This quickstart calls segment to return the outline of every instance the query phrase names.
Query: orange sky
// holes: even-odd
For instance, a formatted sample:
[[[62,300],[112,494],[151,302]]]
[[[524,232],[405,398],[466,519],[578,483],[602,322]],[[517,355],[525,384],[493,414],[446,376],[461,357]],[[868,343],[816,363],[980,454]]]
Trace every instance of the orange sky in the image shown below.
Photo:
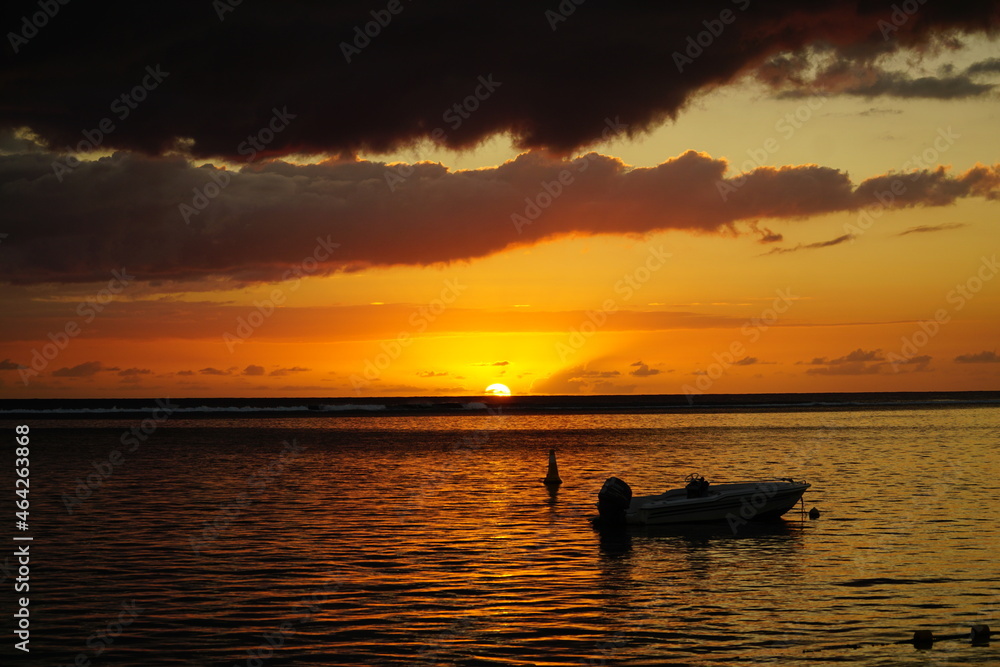
[[[522,157],[502,135],[462,153],[425,144],[394,153],[356,155],[358,167],[441,163],[440,191],[416,190],[416,176],[401,191],[408,202],[392,214],[394,192],[375,179],[374,211],[420,219],[423,231],[410,237],[385,233],[365,239],[385,261],[362,263],[353,255],[365,229],[331,233],[326,244],[303,235],[289,250],[304,278],[284,281],[272,275],[114,278],[130,264],[107,262],[105,278],[83,282],[7,284],[1,297],[5,314],[0,343],[0,396],[13,397],[480,395],[488,384],[503,382],[516,394],[997,390],[1000,386],[1000,295],[996,189],[1000,117],[995,93],[966,99],[779,97],[758,81],[745,79],[701,94],[674,120],[631,138],[622,134],[563,157],[542,152]],[[522,179],[506,200],[469,209],[459,198],[500,164]],[[727,160],[726,180],[752,169],[756,180],[730,181],[731,202],[716,188],[719,178],[667,186],[655,179],[708,167]],[[527,211],[507,204],[535,198],[566,168],[578,176],[520,232],[516,217]],[[996,53],[994,43],[972,38],[963,50],[923,61],[924,70],[982,61]],[[816,192],[819,167],[840,173],[853,199]],[[899,201],[884,210],[858,186],[872,178],[872,192],[884,192],[901,178]],[[288,157],[257,175],[309,168],[331,157]],[[453,259],[419,244],[441,232],[466,254]],[[580,164],[611,170],[614,160],[626,166],[584,184]],[[469,227],[434,228],[439,203],[442,216],[468,220]],[[334,270],[311,261],[318,250],[345,258]],[[188,160],[190,166],[209,164],[238,173],[240,166],[221,160]],[[936,182],[905,178],[923,168],[927,179],[940,168]],[[675,221],[660,228],[645,219],[664,215]],[[788,117],[798,112],[805,119],[789,132]],[[421,252],[427,261],[392,260]],[[911,163],[914,155],[934,156],[933,162]]]

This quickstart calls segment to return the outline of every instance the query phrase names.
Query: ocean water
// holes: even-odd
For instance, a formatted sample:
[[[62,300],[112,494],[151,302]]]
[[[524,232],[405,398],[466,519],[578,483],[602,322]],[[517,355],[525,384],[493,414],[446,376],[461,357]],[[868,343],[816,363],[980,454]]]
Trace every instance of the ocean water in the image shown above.
[[[938,636],[966,634],[973,623],[1000,629],[1000,543],[996,517],[1000,485],[1000,407],[718,412],[702,414],[508,414],[495,410],[460,414],[169,418],[147,434],[131,434],[139,418],[46,419],[43,414],[1,423],[8,434],[17,422],[31,425],[30,547],[30,654],[13,650],[11,561],[4,561],[2,664],[43,665],[652,665],[809,664],[909,665],[1000,664],[1000,650],[954,637],[919,650],[908,642],[915,630],[930,629]],[[623,478],[640,494],[678,487],[690,471],[718,481],[780,476],[806,480],[805,510],[817,506],[822,516],[812,521],[795,509],[780,521],[732,530],[728,526],[604,532],[592,528],[597,490],[610,474]],[[550,447],[556,450],[564,484],[554,493],[541,484]],[[13,468],[13,447],[4,454],[5,471]]]

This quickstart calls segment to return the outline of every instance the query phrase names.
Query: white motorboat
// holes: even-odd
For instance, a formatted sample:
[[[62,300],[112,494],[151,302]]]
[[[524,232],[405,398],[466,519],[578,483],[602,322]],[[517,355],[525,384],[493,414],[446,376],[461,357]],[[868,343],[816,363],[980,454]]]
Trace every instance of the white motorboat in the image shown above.
[[[735,482],[712,484],[699,475],[692,474],[686,478],[687,484],[684,488],[670,490],[658,495],[633,496],[629,485],[617,477],[609,477],[598,494],[600,518],[603,523],[618,524],[660,525],[685,523],[728,522],[733,529],[749,521],[772,519],[782,516],[797,504],[810,484],[788,478],[770,480]]]

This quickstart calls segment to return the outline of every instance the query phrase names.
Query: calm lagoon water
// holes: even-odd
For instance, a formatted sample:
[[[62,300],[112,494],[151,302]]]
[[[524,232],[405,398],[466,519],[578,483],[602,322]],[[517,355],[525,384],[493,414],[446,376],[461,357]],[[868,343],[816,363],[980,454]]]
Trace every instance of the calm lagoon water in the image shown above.
[[[906,642],[918,628],[951,635],[981,622],[1000,630],[1000,572],[997,501],[1000,496],[1000,407],[737,413],[304,417],[273,419],[170,419],[108,471],[108,457],[137,419],[31,420],[32,652],[14,652],[10,638],[2,646],[3,664],[86,665],[563,665],[840,664],[895,665],[1000,664],[1000,650],[955,639],[919,651]],[[823,512],[817,521],[792,511],[783,520],[734,534],[726,525],[705,529],[641,530],[602,535],[588,523],[603,479],[617,474],[641,494],[678,486],[690,471],[716,481],[788,475],[812,482],[804,503]],[[564,484],[553,494],[541,485],[549,448],[556,448]],[[86,500],[78,497],[75,486],[100,468],[107,476]],[[10,627],[12,596],[4,593],[2,611]]]

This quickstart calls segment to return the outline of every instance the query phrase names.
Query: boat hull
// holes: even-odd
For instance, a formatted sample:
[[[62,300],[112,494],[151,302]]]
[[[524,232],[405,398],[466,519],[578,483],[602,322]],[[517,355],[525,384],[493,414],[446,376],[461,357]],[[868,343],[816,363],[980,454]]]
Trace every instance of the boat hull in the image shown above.
[[[804,482],[782,481],[760,481],[713,485],[703,497],[687,498],[683,490],[676,490],[655,496],[634,497],[625,513],[626,523],[641,525],[663,525],[689,523],[702,523],[727,521],[731,524],[778,518],[794,507],[810,485]]]

